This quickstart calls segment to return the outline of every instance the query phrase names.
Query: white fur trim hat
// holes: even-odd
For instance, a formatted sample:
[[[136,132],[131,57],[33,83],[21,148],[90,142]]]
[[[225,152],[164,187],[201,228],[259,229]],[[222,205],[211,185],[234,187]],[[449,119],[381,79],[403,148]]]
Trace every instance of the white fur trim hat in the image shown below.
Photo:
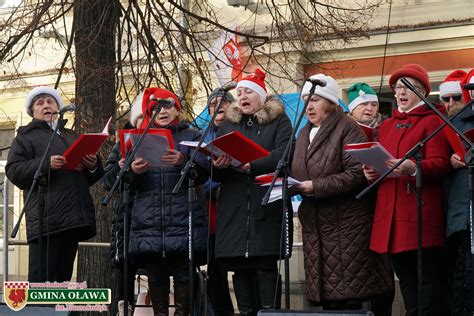
[[[446,77],[439,87],[440,91],[440,97],[442,97],[448,94],[462,94],[462,90],[461,83],[465,78],[467,75],[466,71],[460,70],[455,70]]]
[[[340,89],[338,84],[336,80],[330,76],[327,76],[323,74],[317,74],[310,77],[310,79],[316,79],[321,81],[326,82],[326,86],[322,87],[323,86],[316,86],[315,92],[314,94],[322,97],[337,105],[339,102],[339,93]],[[312,86],[311,82],[305,82],[302,89],[301,93],[301,97],[307,96]]]
[[[265,102],[267,94],[265,82],[265,73],[261,70],[256,68],[255,72],[248,75],[244,77],[239,81],[237,85],[237,89],[241,87],[244,87],[249,88],[258,93],[263,103]]]
[[[33,117],[33,112],[32,108],[33,106],[32,102],[35,97],[42,94],[47,94],[52,96],[56,101],[58,105],[58,109],[61,110],[65,106],[63,101],[58,91],[52,88],[45,86],[39,86],[34,88],[30,91],[26,97],[25,104],[25,109],[26,113],[32,117]]]
[[[143,116],[142,111],[142,102],[144,93],[143,91],[138,95],[137,95],[131,105],[130,116],[130,122],[132,126],[137,127],[136,125],[137,121],[140,116]]]

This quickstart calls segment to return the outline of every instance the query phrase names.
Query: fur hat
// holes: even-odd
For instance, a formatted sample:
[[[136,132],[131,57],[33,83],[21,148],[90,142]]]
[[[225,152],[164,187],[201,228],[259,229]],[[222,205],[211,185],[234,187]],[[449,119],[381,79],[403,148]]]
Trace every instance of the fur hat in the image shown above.
[[[50,95],[55,99],[57,104],[58,104],[58,109],[61,110],[65,106],[61,97],[58,91],[52,88],[45,86],[39,86],[34,88],[30,91],[26,97],[25,104],[25,109],[26,113],[32,117],[33,117],[33,104],[32,102],[35,97],[42,94],[46,94]]]
[[[210,93],[207,102],[207,106],[209,109],[209,105],[213,99],[219,97],[223,97],[223,99],[232,103],[236,102],[235,101],[235,99],[229,91],[224,91],[220,88],[216,88]]]
[[[396,92],[394,87],[399,78],[406,77],[415,79],[420,82],[423,86],[426,92],[424,97],[427,97],[431,91],[429,77],[427,72],[421,65],[415,64],[405,64],[402,68],[395,72],[391,75],[389,80],[389,84],[393,92]]]
[[[142,108],[143,98],[144,92],[143,91],[138,94],[134,100],[131,105],[130,116],[130,124],[135,127],[139,127],[136,124],[139,117],[144,115],[142,113]]]
[[[260,69],[256,69],[255,72],[248,75],[244,77],[239,81],[237,85],[237,89],[241,87],[244,87],[249,88],[258,93],[263,103],[265,102],[267,94],[266,86],[264,81],[266,76],[264,72]]]
[[[378,98],[376,92],[367,84],[362,82],[358,82],[351,86],[348,90],[349,101],[348,108],[351,113],[358,105],[362,103],[374,101],[378,103]]]
[[[314,94],[322,97],[337,105],[339,102],[339,93],[340,89],[338,84],[336,80],[330,76],[327,76],[323,74],[317,74],[310,77],[310,79],[316,79],[324,82],[327,84],[324,86],[316,86]],[[312,86],[311,82],[305,82],[302,89],[301,93],[301,97],[307,96]]]

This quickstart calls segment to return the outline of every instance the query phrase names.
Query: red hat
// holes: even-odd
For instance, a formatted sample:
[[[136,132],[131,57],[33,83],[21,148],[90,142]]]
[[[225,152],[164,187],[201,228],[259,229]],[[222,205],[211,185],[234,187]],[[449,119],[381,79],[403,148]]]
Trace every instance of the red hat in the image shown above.
[[[253,90],[259,94],[262,101],[264,103],[267,95],[266,86],[264,81],[266,76],[264,72],[260,69],[256,69],[255,72],[248,75],[244,77],[238,82],[237,87],[237,88],[244,87],[249,88]]]
[[[461,86],[465,85],[466,84],[474,84],[474,69],[471,69],[466,75],[462,82],[461,81]],[[465,103],[471,102],[469,101],[472,99],[474,99],[474,91],[472,90],[468,90],[463,88],[462,91],[464,97]]]
[[[179,111],[181,111],[181,106],[178,98],[173,92],[163,89],[156,87],[152,87],[150,88],[146,88],[143,93],[142,106],[142,113],[144,114],[144,118],[142,126],[146,126],[148,124],[149,120],[152,116],[152,111],[153,107],[158,103],[151,99],[167,99],[171,98],[174,103],[174,107]]]
[[[466,71],[460,70],[455,70],[446,77],[439,87],[440,97],[442,97],[448,94],[461,94],[462,92],[461,82],[464,80],[467,75]]]
[[[426,90],[425,97],[427,97],[431,91],[430,86],[429,77],[427,72],[421,65],[415,64],[406,64],[399,70],[395,72],[390,76],[389,83],[390,86],[395,93],[394,87],[398,79],[403,77],[407,77],[415,79],[421,83]]]

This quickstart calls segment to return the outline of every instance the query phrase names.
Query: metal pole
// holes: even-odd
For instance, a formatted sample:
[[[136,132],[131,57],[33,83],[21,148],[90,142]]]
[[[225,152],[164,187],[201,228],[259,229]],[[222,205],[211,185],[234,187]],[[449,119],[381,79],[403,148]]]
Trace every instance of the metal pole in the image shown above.
[[[4,179],[3,194],[3,281],[8,281],[9,277],[8,276],[9,271],[8,268],[8,215],[9,210],[8,207],[9,203],[8,199],[9,195],[8,189],[9,189],[8,183],[8,179],[5,175]]]

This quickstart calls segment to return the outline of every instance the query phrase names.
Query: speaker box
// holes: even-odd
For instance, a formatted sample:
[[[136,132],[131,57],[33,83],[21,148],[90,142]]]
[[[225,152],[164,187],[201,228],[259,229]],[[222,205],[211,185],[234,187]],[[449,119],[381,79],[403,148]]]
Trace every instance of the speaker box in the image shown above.
[[[50,315],[59,316],[66,316],[69,314],[66,312],[61,312],[55,311],[55,307],[45,306],[36,306],[28,305],[19,311],[14,311],[9,308],[6,304],[2,303],[0,306],[0,316],[29,316],[33,315],[38,316],[52,316]]]
[[[275,311],[267,310],[265,311],[263,310],[258,312],[258,316],[318,316],[322,315],[345,316],[373,316],[374,314],[370,311],[336,311],[338,310],[330,311],[307,311],[287,310],[283,310]]]

